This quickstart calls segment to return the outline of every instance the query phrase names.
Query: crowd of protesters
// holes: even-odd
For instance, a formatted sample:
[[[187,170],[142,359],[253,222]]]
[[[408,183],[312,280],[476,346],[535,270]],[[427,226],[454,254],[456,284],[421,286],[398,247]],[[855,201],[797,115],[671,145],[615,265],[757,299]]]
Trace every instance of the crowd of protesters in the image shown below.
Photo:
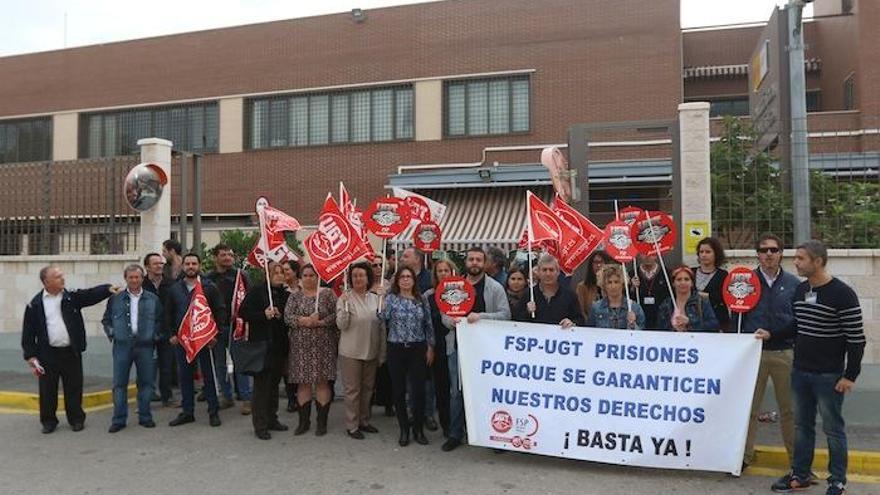
[[[261,370],[247,375],[227,371],[227,350],[231,345],[233,294],[239,274],[231,247],[221,244],[212,249],[215,269],[202,275],[202,260],[196,253],[183,254],[179,242],[167,240],[161,253],[151,253],[123,270],[125,287],[105,285],[83,290],[67,290],[62,269],[49,265],[39,272],[43,288],[26,307],[22,338],[24,358],[39,376],[40,418],[43,433],[53,433],[59,423],[56,416],[58,380],[62,380],[67,420],[75,432],[84,429],[85,413],[82,408],[82,354],[87,346],[81,309],[108,300],[102,324],[113,346],[113,413],[109,433],[126,428],[128,383],[132,365],[136,368],[138,423],[152,429],[151,401],[182,410],[170,424],[173,428],[195,421],[195,400],[205,400],[210,426],[221,426],[220,411],[240,402],[241,413],[252,415],[255,437],[268,441],[272,433],[289,429],[278,417],[279,398],[287,396],[287,411],[298,414],[295,436],[309,432],[314,401],[316,436],[325,435],[337,377],[341,379],[346,435],[359,441],[379,431],[370,420],[374,403],[384,407],[385,415],[397,417],[400,446],[430,443],[426,431],[442,430],[444,452],[466,443],[464,404],[460,387],[456,332],[459,323],[491,319],[626,330],[655,330],[681,332],[735,332],[737,328],[764,341],[742,466],[754,462],[754,443],[759,411],[768,380],[772,379],[784,443],[793,470],[773,485],[773,491],[792,491],[814,483],[810,468],[815,440],[815,417],[818,410],[829,445],[829,495],[842,493],[846,482],[847,445],[841,409],[843,398],[858,377],[865,341],[858,298],[850,286],[826,272],[827,250],[819,240],[798,245],[793,263],[803,280],[781,268],[783,241],[773,234],[764,234],[756,241],[757,267],[754,271],[763,288],[756,308],[747,314],[730,316],[722,297],[726,258],[719,240],[707,237],[697,245],[698,267],[676,266],[665,274],[656,256],[642,256],[629,272],[603,251],[593,252],[586,264],[586,275],[576,282],[560,273],[559,262],[547,253],[538,257],[531,275],[525,263],[512,262],[501,249],[473,247],[465,252],[463,274],[476,291],[474,305],[469,315],[454,319],[440,312],[433,296],[437,284],[457,271],[450,259],[426,260],[426,255],[411,247],[383,261],[380,255],[347,269],[347,289],[338,297],[330,287],[323,287],[313,266],[296,262],[268,263],[268,283],[250,283],[239,311],[251,342],[266,342]],[[199,281],[220,333],[190,363],[176,335]],[[197,397],[194,384],[197,371],[204,385]],[[172,386],[179,386],[180,401],[175,401]]]

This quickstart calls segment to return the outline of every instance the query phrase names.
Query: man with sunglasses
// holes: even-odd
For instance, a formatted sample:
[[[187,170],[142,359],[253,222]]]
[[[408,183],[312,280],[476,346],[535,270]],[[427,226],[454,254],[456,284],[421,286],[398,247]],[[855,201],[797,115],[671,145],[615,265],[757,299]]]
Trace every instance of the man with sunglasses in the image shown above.
[[[754,461],[754,448],[760,408],[764,397],[768,379],[772,379],[779,414],[782,437],[789,459],[792,458],[794,439],[794,421],[791,391],[791,375],[793,359],[793,339],[780,334],[794,322],[793,298],[800,281],[795,275],[782,269],[783,243],[779,237],[770,233],[762,234],[756,244],[758,267],[754,270],[761,284],[761,296],[757,305],[752,311],[736,317],[742,317],[742,333],[769,332],[770,338],[763,342],[761,358],[752,404],[750,420],[743,461],[743,469]],[[735,318],[731,321],[734,326],[738,323]]]

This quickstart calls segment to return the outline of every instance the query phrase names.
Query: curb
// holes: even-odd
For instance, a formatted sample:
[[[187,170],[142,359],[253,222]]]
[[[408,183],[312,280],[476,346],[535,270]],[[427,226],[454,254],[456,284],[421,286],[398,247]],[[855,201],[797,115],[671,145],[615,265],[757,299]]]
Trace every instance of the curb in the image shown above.
[[[848,472],[868,476],[880,476],[880,452],[868,451],[848,450]],[[785,447],[757,446],[755,452],[755,463],[751,466],[762,468],[782,469],[787,471],[790,467],[790,463]],[[828,449],[816,449],[814,454],[813,467],[814,471],[826,471],[828,464]]]
[[[0,408],[8,410],[23,412],[39,412],[39,394],[13,391],[0,391]],[[113,401],[112,394],[112,390],[101,390],[103,391],[93,392],[83,394],[82,404],[84,409],[89,409],[112,405]],[[128,398],[131,399],[136,397],[137,390],[136,385],[133,384],[128,386]],[[64,403],[63,394],[59,394],[58,409],[64,411]]]

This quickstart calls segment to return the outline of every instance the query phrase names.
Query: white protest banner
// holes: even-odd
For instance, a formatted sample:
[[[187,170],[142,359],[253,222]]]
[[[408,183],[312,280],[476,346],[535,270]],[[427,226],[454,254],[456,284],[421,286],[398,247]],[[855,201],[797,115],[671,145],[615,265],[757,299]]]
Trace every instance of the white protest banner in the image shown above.
[[[609,463],[675,469],[740,473],[754,387],[760,358],[761,343],[751,335],[634,331],[578,328],[565,332],[557,325],[482,320],[475,324],[460,323],[458,329],[459,356],[469,443],[480,446]]]

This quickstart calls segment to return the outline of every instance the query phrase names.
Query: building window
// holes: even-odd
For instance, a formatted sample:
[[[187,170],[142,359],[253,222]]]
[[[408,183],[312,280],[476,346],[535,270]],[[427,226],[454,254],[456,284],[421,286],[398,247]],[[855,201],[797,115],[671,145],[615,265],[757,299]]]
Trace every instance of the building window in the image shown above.
[[[379,142],[413,139],[414,133],[413,113],[414,99],[412,86],[400,86],[337,92],[276,96],[249,100],[247,109],[248,149],[259,149],[352,143]]]
[[[52,159],[52,119],[48,118],[9,121],[0,121],[0,163],[28,162],[33,161],[46,161]]]
[[[528,76],[452,81],[447,81],[445,85],[444,106],[445,114],[444,127],[446,136],[467,136],[498,135],[530,131],[530,81]]]
[[[806,108],[807,112],[821,112],[821,90],[811,90],[806,92]]]
[[[843,104],[844,110],[852,110],[856,108],[855,95],[855,74],[851,74],[844,80],[843,100]]]
[[[149,108],[87,114],[81,117],[82,140],[80,156],[87,158],[105,157],[135,154],[138,150],[137,141],[144,138],[155,137],[171,140],[175,150],[205,153],[218,151],[219,145],[219,131],[218,106],[216,102],[180,106]]]
[[[708,101],[710,104],[710,117],[731,116],[749,116],[749,100],[746,95],[741,97],[717,98],[709,98],[695,101]]]

